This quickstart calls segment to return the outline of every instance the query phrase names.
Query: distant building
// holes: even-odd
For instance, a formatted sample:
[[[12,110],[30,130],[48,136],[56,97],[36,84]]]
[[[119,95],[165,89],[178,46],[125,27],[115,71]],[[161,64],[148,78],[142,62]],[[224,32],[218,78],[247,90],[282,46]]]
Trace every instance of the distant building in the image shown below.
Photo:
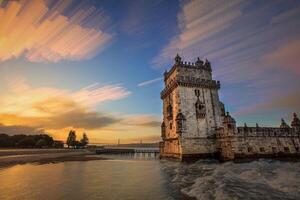
[[[235,121],[229,114],[225,112],[224,104],[219,100],[218,91],[220,88],[220,82],[212,79],[212,71],[210,63],[199,59],[194,63],[183,62],[178,54],[175,58],[175,63],[169,71],[164,73],[164,77],[165,87],[161,93],[161,98],[163,101],[163,121],[161,126],[162,140],[160,143],[160,156],[164,158],[174,158],[184,160],[213,157],[222,160],[231,160],[239,158],[260,157],[284,157],[289,156],[291,157],[300,155],[300,121],[295,113],[291,128],[283,119],[279,128],[260,127],[247,127],[247,124],[243,127],[236,127]]]

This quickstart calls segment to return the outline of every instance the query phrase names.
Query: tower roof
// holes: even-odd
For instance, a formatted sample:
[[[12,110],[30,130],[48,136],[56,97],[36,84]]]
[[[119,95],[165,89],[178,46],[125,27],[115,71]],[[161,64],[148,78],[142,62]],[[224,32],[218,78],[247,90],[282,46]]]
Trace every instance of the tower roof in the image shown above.
[[[284,120],[282,117],[281,122],[280,128],[290,128]]]
[[[293,121],[291,122],[291,126],[294,127],[300,127],[300,122],[299,118],[298,118],[296,113],[294,113],[293,116]]]
[[[226,112],[225,116],[224,117],[224,121],[223,119],[224,123],[236,123],[235,119],[228,113],[230,112]]]

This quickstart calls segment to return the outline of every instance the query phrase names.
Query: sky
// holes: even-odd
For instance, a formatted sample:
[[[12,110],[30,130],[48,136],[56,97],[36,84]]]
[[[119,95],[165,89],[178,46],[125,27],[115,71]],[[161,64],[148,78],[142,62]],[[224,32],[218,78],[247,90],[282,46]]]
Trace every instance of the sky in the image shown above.
[[[160,127],[162,115],[162,103],[160,99],[160,92],[163,88],[162,73],[173,65],[175,56],[178,52],[184,60],[193,62],[198,57],[209,60],[212,65],[214,80],[221,80],[220,98],[240,126],[245,122],[250,126],[257,122],[262,126],[278,126],[282,117],[290,122],[294,111],[300,115],[300,1],[296,0],[251,1],[235,0],[199,0],[195,1],[157,0],[126,0],[122,1],[112,0],[49,0],[15,1],[0,0],[0,132],[11,134],[23,133],[28,134],[47,133],[59,140],[65,140],[70,129],[75,129],[79,137],[84,131],[88,134],[91,143],[115,143],[120,139],[121,143],[138,142],[155,142],[160,140]]]

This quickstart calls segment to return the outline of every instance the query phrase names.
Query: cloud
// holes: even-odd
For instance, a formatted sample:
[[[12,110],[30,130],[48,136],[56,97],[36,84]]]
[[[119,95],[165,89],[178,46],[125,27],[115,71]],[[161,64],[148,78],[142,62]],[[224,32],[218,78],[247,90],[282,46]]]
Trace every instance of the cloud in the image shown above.
[[[121,121],[121,119],[115,116],[110,115],[105,113],[90,111],[82,107],[82,106],[71,100],[69,100],[67,109],[60,106],[66,105],[67,100],[57,99],[48,99],[42,102],[36,102],[35,106],[33,104],[31,109],[37,108],[41,114],[33,116],[28,115],[24,115],[21,113],[17,113],[13,114],[9,113],[0,113],[0,122],[8,126],[14,126],[14,125],[27,127],[31,127],[48,130],[58,130],[67,128],[86,129],[88,130],[99,129]],[[59,106],[53,109],[50,107],[55,104]]]
[[[130,95],[131,93],[132,92],[128,91],[119,84],[108,85],[100,86],[99,83],[95,83],[76,92],[72,94],[72,97],[77,100],[76,101],[85,103],[89,105],[93,105],[101,103],[107,101],[112,101],[122,99]]]
[[[133,126],[150,127],[160,127],[161,123],[161,121],[157,116],[151,115],[131,115],[127,116],[124,116],[124,118],[121,123],[126,126]]]
[[[56,1],[51,6],[46,4],[46,1],[40,0],[30,1],[25,0],[21,1],[9,1],[0,8],[0,61],[11,59],[24,55],[29,61],[36,62],[57,62],[61,60],[77,60],[88,59],[94,56],[103,50],[109,43],[113,36],[103,29],[109,19],[101,10],[97,10],[95,7],[89,6],[83,2],[80,3],[76,2],[77,6],[74,5],[72,1],[66,1],[62,0]]]
[[[8,93],[4,94],[0,101],[1,108],[0,113],[6,113],[17,114],[23,116],[51,116],[56,113],[72,111],[75,108],[86,109],[90,109],[97,105],[105,102],[119,100],[125,98],[132,93],[119,84],[103,85],[96,83],[75,91],[50,87],[39,87],[35,88],[29,85],[25,79],[21,77],[9,81],[9,86],[10,90]]]
[[[25,134],[31,135],[34,134],[46,134],[46,132],[42,129],[26,126],[22,126],[16,125],[6,126],[2,124],[0,124],[0,134],[4,134],[3,133],[8,135]]]
[[[0,121],[3,133],[16,134],[22,133],[27,134],[32,134],[46,132],[51,134],[57,139],[64,140],[70,129],[74,129],[79,133],[87,130],[91,138],[97,138],[93,141],[108,141],[112,142],[119,138],[131,140],[134,138],[142,138],[145,136],[159,134],[160,124],[160,119],[154,115],[139,114],[133,115],[125,115],[121,113],[115,114],[95,110],[95,106],[100,105],[104,102],[118,100],[124,98],[131,93],[118,84],[114,85],[107,85],[101,86],[98,82],[74,91],[51,87],[34,87],[28,84],[25,78],[19,77],[9,82],[9,91],[1,95],[0,104]]]
[[[93,129],[101,128],[120,121],[118,118],[104,113],[91,111],[95,106],[108,101],[113,101],[125,98],[131,93],[118,84],[114,85],[106,85],[102,86],[98,83],[93,84],[76,91],[47,87],[39,87],[35,88],[29,85],[24,78],[20,77],[13,80],[11,80],[9,84],[10,91],[2,95],[0,102],[0,122],[6,125],[18,125],[36,127],[48,129],[60,129],[70,127],[76,128]]]
[[[149,85],[153,83],[159,82],[160,81],[164,79],[162,78],[156,78],[151,80],[150,80],[139,83],[138,86],[141,87]]]
[[[281,67],[282,69],[291,70],[300,75],[300,65],[299,67],[300,59],[300,38],[299,40],[288,42],[290,43],[285,44],[279,48],[263,57],[263,60],[272,66]]]
[[[175,56],[177,52],[185,52],[185,56],[189,48],[193,48],[202,41],[222,31],[231,25],[235,19],[236,19],[241,15],[241,11],[235,8],[242,2],[240,1],[232,1],[222,4],[218,1],[210,0],[211,1],[205,0],[207,1],[190,1],[187,3],[183,4],[182,8],[178,16],[178,24],[180,31],[179,35],[175,35],[167,46],[163,48],[159,55],[154,60],[154,64],[161,65],[167,62]]]
[[[266,101],[252,105],[250,105],[241,109],[237,112],[235,114],[239,116],[242,116],[252,114],[258,112],[267,111],[284,110],[290,112],[300,112],[300,106],[299,102],[300,96],[300,91],[298,90],[294,91],[287,94],[278,94],[270,97],[268,101]]]

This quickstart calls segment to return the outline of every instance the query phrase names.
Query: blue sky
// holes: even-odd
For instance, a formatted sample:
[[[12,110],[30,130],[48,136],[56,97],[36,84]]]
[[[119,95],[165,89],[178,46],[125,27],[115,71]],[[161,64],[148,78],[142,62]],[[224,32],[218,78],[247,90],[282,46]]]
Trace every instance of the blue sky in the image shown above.
[[[161,117],[161,107],[160,92],[164,86],[160,79],[164,71],[172,66],[174,56],[178,53],[187,61],[194,61],[197,57],[209,59],[212,64],[214,79],[221,81],[220,97],[240,125],[247,121],[251,126],[257,122],[263,125],[278,126],[281,116],[290,121],[293,112],[299,112],[300,83],[299,79],[300,73],[299,61],[300,49],[300,1],[200,1],[161,1],[129,1],[98,1],[94,0],[84,1],[32,1],[8,2],[2,1],[0,9],[0,83],[0,93],[4,98],[0,102],[0,125],[18,130],[28,126],[35,130],[49,132],[61,140],[70,128],[90,132],[95,141],[112,142],[118,138],[133,141],[143,138],[147,141],[159,140],[159,125]],[[50,119],[57,119],[74,111],[81,116],[56,126]],[[54,106],[63,108],[67,105],[71,109],[55,115]],[[103,126],[94,125],[99,120],[103,120]],[[34,10],[34,15],[27,14]],[[29,119],[36,122],[28,123]]]

